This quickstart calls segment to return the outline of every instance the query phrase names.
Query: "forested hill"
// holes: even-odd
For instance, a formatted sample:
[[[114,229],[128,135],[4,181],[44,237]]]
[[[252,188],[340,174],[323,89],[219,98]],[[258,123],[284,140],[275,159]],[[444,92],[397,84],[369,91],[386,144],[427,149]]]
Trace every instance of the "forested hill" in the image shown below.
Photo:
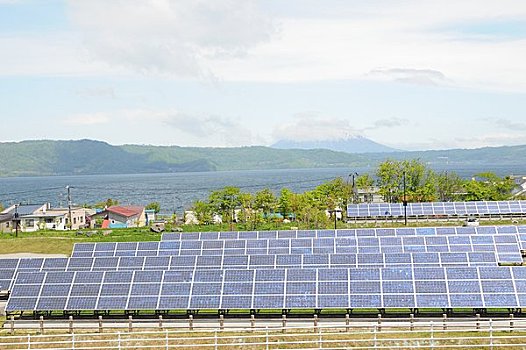
[[[230,148],[212,148],[148,146],[135,145],[113,146],[103,142],[90,140],[68,141],[46,141],[27,141],[12,143],[0,143],[0,176],[27,176],[50,175],[144,173],[204,171],[231,170],[253,170],[266,169],[343,167],[347,168],[374,167],[380,162],[386,159],[404,159],[417,158],[428,163],[431,167],[435,164],[444,164],[466,166],[486,166],[489,171],[496,166],[505,166],[516,167],[522,164],[526,150],[526,146],[501,147],[466,150],[461,149],[436,151],[351,154],[320,149],[313,150],[283,149],[275,149],[261,146]]]

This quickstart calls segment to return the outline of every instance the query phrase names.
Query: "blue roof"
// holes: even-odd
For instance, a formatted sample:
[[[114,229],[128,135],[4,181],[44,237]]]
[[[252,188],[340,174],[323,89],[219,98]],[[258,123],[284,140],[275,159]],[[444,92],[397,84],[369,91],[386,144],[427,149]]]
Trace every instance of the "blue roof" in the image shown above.
[[[19,216],[23,216],[30,215],[32,214],[43,206],[43,204],[39,205],[19,205],[17,210],[19,215]],[[14,207],[9,213],[14,213],[15,211]]]

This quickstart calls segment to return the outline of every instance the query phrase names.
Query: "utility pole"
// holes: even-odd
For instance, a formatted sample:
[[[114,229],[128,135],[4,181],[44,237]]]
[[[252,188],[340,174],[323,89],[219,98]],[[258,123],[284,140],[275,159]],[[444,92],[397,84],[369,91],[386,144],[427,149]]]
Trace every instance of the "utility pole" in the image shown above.
[[[355,203],[356,201],[356,195],[355,180],[355,176],[359,176],[360,175],[356,172],[352,172],[354,173],[349,174],[349,178],[350,176],[352,179],[352,202]]]
[[[406,173],[407,172],[403,171],[403,198],[404,216],[404,221],[406,227],[407,225],[407,208],[406,189]]]
[[[67,192],[68,208],[68,212],[69,220],[68,224],[70,231],[72,228],[72,212],[71,207],[72,203],[71,198],[71,188],[68,184],[68,186],[66,186]]]
[[[18,208],[19,204],[16,204],[15,207],[14,217],[15,227],[15,233],[16,237],[18,237],[19,225],[19,217]]]

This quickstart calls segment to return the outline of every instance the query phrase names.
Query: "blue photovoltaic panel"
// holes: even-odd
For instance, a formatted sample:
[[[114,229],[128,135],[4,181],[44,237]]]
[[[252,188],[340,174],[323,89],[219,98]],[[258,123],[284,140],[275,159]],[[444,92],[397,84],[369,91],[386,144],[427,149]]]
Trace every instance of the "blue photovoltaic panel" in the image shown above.
[[[408,203],[407,208],[407,216],[438,215],[497,215],[520,214],[526,213],[526,201],[505,201],[501,202],[445,202],[423,203]],[[347,214],[348,218],[375,217],[404,216],[402,204],[400,203],[367,204],[349,204],[347,208]]]
[[[213,309],[242,308],[406,308],[425,307],[448,308],[505,308],[526,307],[526,277],[521,268],[499,267],[457,268],[414,268],[289,269],[251,270],[159,271],[147,271],[154,277],[148,278],[140,271],[122,274],[106,272],[103,285],[91,284],[63,283],[58,278],[61,273],[19,273],[7,306],[7,311],[39,310],[43,311],[62,310],[114,310],[154,310],[170,308]],[[94,274],[99,276],[101,272],[75,272],[74,282],[77,274],[84,274],[84,279],[91,280],[85,275]]]

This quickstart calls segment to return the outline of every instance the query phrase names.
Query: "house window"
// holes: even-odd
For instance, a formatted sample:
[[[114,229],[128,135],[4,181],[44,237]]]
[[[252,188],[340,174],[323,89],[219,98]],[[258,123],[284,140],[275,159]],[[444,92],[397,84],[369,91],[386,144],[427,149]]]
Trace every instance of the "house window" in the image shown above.
[[[10,223],[8,222],[6,222],[6,228],[9,228],[10,227]]]
[[[76,224],[77,222],[77,218],[73,218],[73,224]]]
[[[27,226],[34,226],[34,220],[32,219],[28,219],[25,221],[26,225]]]

